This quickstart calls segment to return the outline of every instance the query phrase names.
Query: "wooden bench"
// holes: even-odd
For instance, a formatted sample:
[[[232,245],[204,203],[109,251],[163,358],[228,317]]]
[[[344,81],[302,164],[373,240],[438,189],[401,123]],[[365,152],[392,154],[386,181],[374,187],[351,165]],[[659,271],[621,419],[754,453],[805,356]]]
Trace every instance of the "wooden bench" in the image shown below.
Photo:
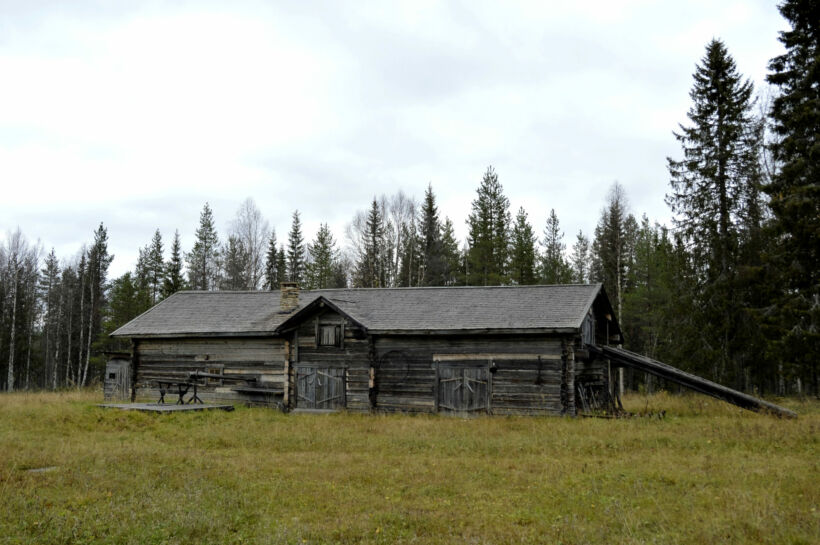
[[[280,408],[283,408],[283,397],[284,393],[282,390],[278,391],[272,388],[267,388],[256,386],[238,386],[230,389],[233,391],[245,395],[249,398],[249,403],[257,402],[262,403],[268,406],[273,405]]]

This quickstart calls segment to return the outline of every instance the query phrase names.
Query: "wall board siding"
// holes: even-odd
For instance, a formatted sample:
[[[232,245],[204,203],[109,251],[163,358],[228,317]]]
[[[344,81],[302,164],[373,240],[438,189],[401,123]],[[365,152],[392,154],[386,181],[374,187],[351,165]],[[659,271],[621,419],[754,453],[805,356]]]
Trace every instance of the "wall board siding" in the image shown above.
[[[487,403],[475,399],[461,400],[464,412],[489,412],[493,414],[561,414],[564,409],[561,393],[561,382],[565,379],[564,360],[565,356],[561,337],[544,335],[490,335],[472,336],[467,335],[450,337],[430,336],[380,336],[375,339],[376,354],[375,371],[375,409],[387,411],[413,411],[432,412],[445,409],[438,406],[442,398],[449,408],[454,404],[453,393],[440,392],[442,377],[439,373],[444,368],[445,381],[455,380],[450,375],[462,368],[476,370],[463,372],[461,380],[489,378],[486,388]]]
[[[347,320],[341,329],[339,346],[317,346],[316,334],[324,323],[342,323],[342,317],[325,308],[318,319],[309,317],[286,338],[142,339],[135,343],[136,387],[139,396],[158,397],[157,379],[184,380],[195,370],[222,373],[224,380],[210,380],[200,390],[202,399],[229,402],[248,402],[272,405],[283,404],[292,408],[296,405],[297,367],[307,365],[335,371],[343,382],[345,409],[355,411],[388,411],[435,412],[441,399],[442,369],[452,369],[445,373],[468,376],[458,369],[472,369],[469,377],[487,377],[486,402],[470,399],[468,408],[495,414],[575,414],[575,381],[601,377],[603,372],[600,362],[574,361],[574,338],[557,335],[504,335],[414,336],[384,335],[371,338]],[[271,395],[234,392],[231,388],[238,386],[270,388]],[[446,397],[446,404],[452,405],[455,393]]]
[[[138,364],[136,372],[136,395],[140,397],[159,397],[156,381],[162,379],[184,382],[193,371],[212,372],[224,375],[225,379],[200,379],[199,396],[204,400],[235,403],[240,402],[267,405],[280,405],[285,385],[284,362],[284,343],[283,339],[251,337],[247,338],[213,339],[196,338],[186,339],[141,339],[136,345]],[[271,393],[243,393],[231,391],[230,387],[249,387],[270,388]],[[165,400],[176,402],[176,394],[168,393]]]

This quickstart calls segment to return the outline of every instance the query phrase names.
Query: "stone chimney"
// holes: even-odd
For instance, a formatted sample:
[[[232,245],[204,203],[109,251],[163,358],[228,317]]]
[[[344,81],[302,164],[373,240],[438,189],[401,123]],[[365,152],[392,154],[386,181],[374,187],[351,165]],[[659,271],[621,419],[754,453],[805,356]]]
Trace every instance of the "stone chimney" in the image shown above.
[[[299,290],[298,283],[294,282],[280,282],[280,310],[285,313],[290,313],[298,306]]]

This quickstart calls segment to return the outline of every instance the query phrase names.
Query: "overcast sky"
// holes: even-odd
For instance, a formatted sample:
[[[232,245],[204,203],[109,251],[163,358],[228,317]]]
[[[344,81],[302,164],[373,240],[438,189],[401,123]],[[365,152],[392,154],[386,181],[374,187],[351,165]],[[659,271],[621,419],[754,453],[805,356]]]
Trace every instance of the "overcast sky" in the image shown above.
[[[443,215],[451,217],[461,238],[472,198],[488,164],[496,169],[514,214],[523,205],[540,235],[551,207],[556,209],[569,247],[579,229],[591,235],[611,183],[622,182],[634,213],[668,224],[666,157],[681,155],[671,132],[686,119],[693,71],[710,38],[723,38],[740,71],[762,89],[768,60],[782,51],[776,35],[787,27],[772,1],[442,2],[103,2],[28,0],[0,1],[0,232],[20,227],[26,236],[68,259],[102,221],[108,228],[114,276],[133,268],[137,252],[159,227],[169,247],[175,228],[181,232],[184,249],[190,249],[203,203],[211,203],[223,239],[241,201],[251,196],[284,242],[294,208],[301,211],[307,239],[326,221],[343,244],[345,224],[377,194],[403,191],[419,200],[431,182]]]

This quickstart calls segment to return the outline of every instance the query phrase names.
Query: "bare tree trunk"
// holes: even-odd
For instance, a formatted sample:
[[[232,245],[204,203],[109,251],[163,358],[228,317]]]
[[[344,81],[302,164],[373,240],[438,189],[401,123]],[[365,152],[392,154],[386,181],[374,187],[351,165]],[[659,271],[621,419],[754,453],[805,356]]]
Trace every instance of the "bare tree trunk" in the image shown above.
[[[15,379],[14,368],[15,342],[16,317],[17,303],[17,283],[18,275],[17,264],[15,260],[14,265],[14,275],[12,283],[12,315],[10,327],[10,334],[9,357],[7,380],[7,391],[10,392],[14,391],[14,383]]]
[[[73,311],[73,299],[69,299],[67,333],[66,370],[64,383],[67,388],[71,374],[71,343],[72,333]],[[56,388],[56,378],[55,380],[55,390]]]
[[[44,358],[43,363],[44,367],[43,386],[45,389],[47,382],[47,378],[51,368],[49,361],[50,349],[49,337],[50,329],[50,325],[49,323],[51,319],[50,312],[50,304],[47,304],[47,316],[50,316],[44,325],[44,340],[43,344],[44,348]]]
[[[60,358],[60,345],[59,324],[63,306],[61,299],[58,303],[57,315],[56,342],[55,354],[53,363],[51,380],[52,384],[52,390],[56,390],[58,385],[58,369]],[[69,336],[70,334],[70,319],[69,321]],[[70,344],[68,353],[70,358]]]
[[[622,257],[620,248],[621,244],[619,239],[619,242],[616,260],[616,275],[617,297],[617,317],[619,324],[621,324],[622,314],[622,284],[621,261]]]
[[[25,388],[27,390],[29,390],[31,356],[32,336],[34,317],[34,313],[32,308],[32,310],[29,323],[27,345],[26,369]]]
[[[82,274],[80,284],[80,334],[78,351],[77,368],[77,373],[76,378],[79,379],[80,367],[82,363],[82,354],[84,334],[84,316],[83,312],[84,308],[84,294],[85,274]],[[79,380],[75,380],[74,382],[79,386]]]
[[[94,320],[94,296],[95,292],[93,280],[91,278],[90,289],[89,322],[88,323],[88,333],[86,341],[87,343],[85,363],[82,375],[82,378],[79,384],[81,388],[86,385],[90,355],[90,351]]]

